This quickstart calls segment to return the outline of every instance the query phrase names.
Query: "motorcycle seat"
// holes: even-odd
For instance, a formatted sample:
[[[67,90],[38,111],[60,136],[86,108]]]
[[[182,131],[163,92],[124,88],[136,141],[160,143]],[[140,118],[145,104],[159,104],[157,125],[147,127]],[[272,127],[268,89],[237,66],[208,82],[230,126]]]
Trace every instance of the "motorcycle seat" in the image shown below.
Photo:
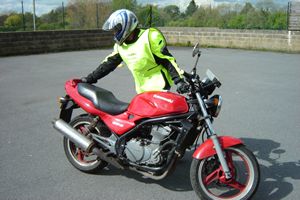
[[[79,94],[88,99],[93,103],[96,108],[109,114],[113,115],[117,115],[122,113],[126,111],[129,105],[128,103],[123,102],[119,100],[114,96],[112,92],[109,91],[102,88],[97,87],[93,85],[85,83],[78,83],[78,87],[77,89]]]

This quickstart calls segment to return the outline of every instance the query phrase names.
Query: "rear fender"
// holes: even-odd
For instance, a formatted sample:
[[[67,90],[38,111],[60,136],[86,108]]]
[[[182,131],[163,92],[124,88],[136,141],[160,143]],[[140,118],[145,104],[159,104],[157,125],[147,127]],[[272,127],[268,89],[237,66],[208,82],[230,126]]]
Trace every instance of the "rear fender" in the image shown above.
[[[193,158],[201,160],[202,159],[215,155],[216,153],[212,139],[208,139],[197,148],[193,155]],[[220,143],[222,149],[224,149],[241,144],[243,144],[242,140],[229,136],[219,136],[218,139]]]
[[[73,109],[78,108],[77,104],[71,99],[67,96],[66,97],[62,99],[65,99],[60,101],[61,105],[61,109],[59,118],[63,120],[68,123],[70,122],[73,110]]]

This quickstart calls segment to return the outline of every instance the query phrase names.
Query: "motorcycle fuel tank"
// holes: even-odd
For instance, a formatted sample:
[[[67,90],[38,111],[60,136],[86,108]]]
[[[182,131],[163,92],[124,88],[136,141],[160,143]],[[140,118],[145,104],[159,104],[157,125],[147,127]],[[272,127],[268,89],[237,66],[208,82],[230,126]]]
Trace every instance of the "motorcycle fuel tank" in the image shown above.
[[[180,114],[188,112],[188,105],[184,96],[179,95],[171,92],[167,92],[154,91],[150,92],[145,92],[138,95],[132,100],[128,109],[128,113],[132,114],[133,115],[137,115],[144,118],[150,118],[170,115],[175,114]]]

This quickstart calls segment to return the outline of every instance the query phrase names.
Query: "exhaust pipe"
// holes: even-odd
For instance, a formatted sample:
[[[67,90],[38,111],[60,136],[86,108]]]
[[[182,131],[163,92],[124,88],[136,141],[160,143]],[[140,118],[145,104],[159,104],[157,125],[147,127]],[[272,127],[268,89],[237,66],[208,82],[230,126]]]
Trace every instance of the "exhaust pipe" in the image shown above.
[[[87,152],[90,152],[91,149],[94,145],[93,141],[89,139],[77,131],[71,126],[63,120],[61,119],[56,119],[51,123],[53,123],[53,127],[61,133],[71,141],[83,150]]]
[[[100,158],[100,159],[105,161],[120,169],[124,169],[125,168],[121,165],[114,159],[107,156],[108,152],[103,152],[103,150],[96,147],[95,148],[94,142],[83,135],[76,130],[62,119],[55,119],[51,122],[53,123],[53,127],[61,133],[71,141],[83,150],[87,152],[92,152]]]

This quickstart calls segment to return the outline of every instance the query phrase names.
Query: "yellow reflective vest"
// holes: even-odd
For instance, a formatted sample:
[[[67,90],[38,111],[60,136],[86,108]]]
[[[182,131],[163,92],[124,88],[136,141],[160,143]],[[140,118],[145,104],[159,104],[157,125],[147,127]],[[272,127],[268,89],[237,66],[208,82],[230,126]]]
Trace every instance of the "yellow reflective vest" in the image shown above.
[[[163,91],[166,85],[174,85],[170,74],[166,68],[156,62],[154,55],[161,57],[159,58],[167,59],[173,65],[180,77],[184,72],[180,69],[179,69],[174,57],[166,55],[162,53],[163,50],[166,45],[166,41],[161,32],[154,28],[150,28],[145,30],[141,29],[138,40],[132,44],[128,44],[124,43],[121,45],[115,44],[114,48],[120,55],[123,61],[128,67],[134,77],[135,85],[137,93],[141,93],[147,91]]]

